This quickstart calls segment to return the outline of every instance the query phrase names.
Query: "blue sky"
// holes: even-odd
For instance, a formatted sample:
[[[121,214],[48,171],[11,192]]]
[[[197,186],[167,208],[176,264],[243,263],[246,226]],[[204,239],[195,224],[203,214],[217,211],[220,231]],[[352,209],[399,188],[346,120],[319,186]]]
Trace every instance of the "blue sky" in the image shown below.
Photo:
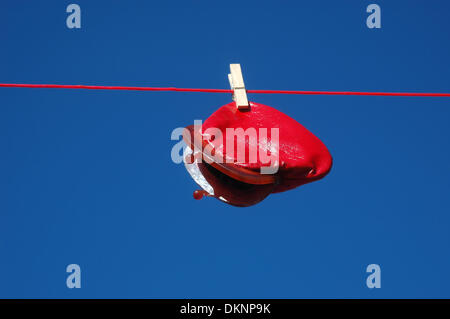
[[[191,195],[197,186],[182,166],[171,162],[171,130],[205,118],[230,99],[229,94],[127,92],[0,88],[0,297],[7,298],[450,298],[450,201],[449,98],[430,98],[337,96],[249,95],[250,100],[275,107],[302,123],[325,143],[334,157],[334,168],[325,179],[288,192],[272,195],[260,204],[246,209],[234,208],[211,198],[196,202]],[[228,88],[227,74],[230,63],[241,63],[248,89],[450,92],[450,26],[448,1],[376,1],[382,9],[382,29],[367,29],[365,8],[374,1],[245,1],[241,3],[203,1],[33,1],[1,1],[0,6],[0,82]],[[66,28],[66,5],[76,2],[82,9],[82,29],[76,30]],[[78,263],[82,271],[82,289],[66,288],[66,265]],[[373,263],[381,265],[382,288],[367,289],[365,267]]]

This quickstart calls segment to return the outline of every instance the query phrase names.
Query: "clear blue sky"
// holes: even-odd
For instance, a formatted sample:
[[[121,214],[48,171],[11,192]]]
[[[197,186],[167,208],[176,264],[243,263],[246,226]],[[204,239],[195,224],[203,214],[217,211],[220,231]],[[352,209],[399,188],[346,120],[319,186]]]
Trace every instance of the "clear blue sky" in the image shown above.
[[[322,139],[334,157],[334,168],[324,180],[270,197],[255,207],[239,209],[210,198],[196,202],[191,195],[197,186],[182,166],[172,163],[170,132],[177,127],[192,124],[194,119],[204,119],[231,98],[228,94],[128,92],[1,88],[0,97],[0,297],[85,298],[450,298],[450,148],[450,98],[250,95],[250,100],[273,106],[293,117]],[[228,63],[241,63],[248,89],[399,91],[450,92],[450,3],[446,1],[247,1],[243,3],[218,1],[39,1],[10,0],[0,2],[0,82],[228,88]],[[82,10],[82,29],[72,31],[65,26],[67,4],[78,3]],[[382,7],[382,29],[376,30],[366,28],[366,5],[376,2]],[[380,264],[382,273],[382,288],[371,290],[365,286],[367,264]],[[82,289],[66,288],[66,265],[78,263],[82,270]]]

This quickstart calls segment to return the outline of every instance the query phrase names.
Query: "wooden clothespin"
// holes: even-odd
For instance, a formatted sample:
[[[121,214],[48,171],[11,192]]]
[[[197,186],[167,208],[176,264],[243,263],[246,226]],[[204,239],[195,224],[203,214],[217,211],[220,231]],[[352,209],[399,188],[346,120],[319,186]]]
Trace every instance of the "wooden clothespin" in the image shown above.
[[[233,99],[236,103],[238,110],[245,110],[249,108],[249,104],[248,101],[244,82],[240,64],[230,64],[230,74],[228,74],[228,78],[230,83],[231,88],[233,91]]]

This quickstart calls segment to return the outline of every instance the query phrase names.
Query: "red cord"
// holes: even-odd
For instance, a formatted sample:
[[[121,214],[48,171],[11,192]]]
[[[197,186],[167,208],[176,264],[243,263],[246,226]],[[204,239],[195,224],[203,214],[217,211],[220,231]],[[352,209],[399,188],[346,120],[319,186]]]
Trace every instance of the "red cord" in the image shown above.
[[[292,94],[315,95],[354,95],[377,96],[414,96],[431,97],[429,96],[438,97],[450,97],[450,93],[419,93],[397,92],[356,92],[334,91],[297,91],[275,90],[247,90],[248,93],[265,93],[272,94],[270,93],[277,94]]]
[[[108,90],[126,90],[149,91],[171,91],[194,92],[198,92],[221,93],[232,93],[232,90],[218,89],[201,89],[183,88],[167,87],[163,88],[157,87],[136,87],[114,86],[102,86],[80,85],[66,85],[44,84],[4,84],[0,83],[0,87],[10,87],[33,88],[52,88],[75,89],[85,89]]]
[[[233,91],[229,89],[210,89],[188,88],[162,87],[136,87],[114,86],[102,86],[80,85],[66,85],[44,84],[4,84],[0,83],[0,87],[33,88],[52,88],[75,89],[85,89],[108,90],[125,90],[148,91],[167,91],[190,92],[224,93],[233,93]],[[428,97],[450,97],[450,93],[406,93],[384,92],[354,92],[332,91],[300,91],[278,90],[247,90],[247,93],[264,94],[291,94],[314,95],[354,95],[377,96],[405,96]]]

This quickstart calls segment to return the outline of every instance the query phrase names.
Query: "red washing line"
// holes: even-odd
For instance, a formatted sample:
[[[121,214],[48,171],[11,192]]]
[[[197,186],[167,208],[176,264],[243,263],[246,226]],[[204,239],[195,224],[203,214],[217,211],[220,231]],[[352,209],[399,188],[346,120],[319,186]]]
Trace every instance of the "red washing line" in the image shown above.
[[[0,83],[0,87],[32,88],[51,88],[74,89],[85,89],[108,90],[124,90],[147,91],[167,91],[190,92],[224,93],[233,93],[233,91],[229,89],[211,89],[189,88],[161,87],[137,87],[115,86],[102,86],[80,85],[66,85],[44,84],[8,84]],[[280,90],[247,90],[247,93],[264,94],[290,94],[313,95],[354,95],[377,96],[405,96],[428,97],[450,97],[450,93],[417,93],[385,92],[356,92],[334,91],[302,91]]]

